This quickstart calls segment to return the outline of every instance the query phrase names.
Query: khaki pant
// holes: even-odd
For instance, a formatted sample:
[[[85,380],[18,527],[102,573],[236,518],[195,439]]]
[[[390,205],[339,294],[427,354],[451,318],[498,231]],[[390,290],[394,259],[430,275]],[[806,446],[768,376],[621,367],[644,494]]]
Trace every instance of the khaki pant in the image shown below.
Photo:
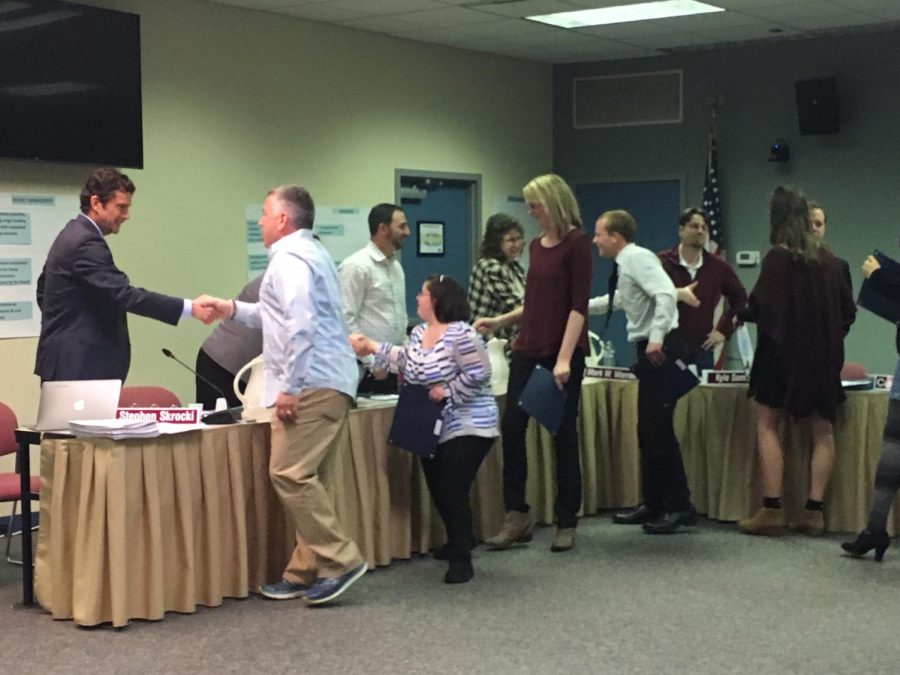
[[[343,575],[361,564],[363,560],[357,546],[345,533],[336,517],[333,500],[321,480],[329,469],[348,419],[351,398],[335,390],[321,388],[302,391],[294,422],[285,426],[276,416],[272,420],[272,443],[269,471],[273,486],[281,501],[289,523],[293,526],[296,534],[296,547],[282,578],[290,582],[310,585],[318,578],[332,578]]]

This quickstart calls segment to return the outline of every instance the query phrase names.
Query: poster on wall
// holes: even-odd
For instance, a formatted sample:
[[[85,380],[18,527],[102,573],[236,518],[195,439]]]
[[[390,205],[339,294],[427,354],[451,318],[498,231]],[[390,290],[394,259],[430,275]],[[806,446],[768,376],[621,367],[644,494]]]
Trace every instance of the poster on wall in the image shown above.
[[[369,239],[367,219],[368,212],[356,207],[317,206],[314,226],[313,230],[336,264],[340,264],[342,260],[365,245]],[[250,205],[245,208],[246,241],[248,262],[248,280],[252,279],[265,270],[268,263],[268,254],[263,243],[258,221],[261,213],[261,205]]]
[[[0,193],[0,338],[39,337],[41,316],[36,301],[36,285],[52,242],[64,225],[78,213],[79,205],[76,197],[56,195],[13,193]]]

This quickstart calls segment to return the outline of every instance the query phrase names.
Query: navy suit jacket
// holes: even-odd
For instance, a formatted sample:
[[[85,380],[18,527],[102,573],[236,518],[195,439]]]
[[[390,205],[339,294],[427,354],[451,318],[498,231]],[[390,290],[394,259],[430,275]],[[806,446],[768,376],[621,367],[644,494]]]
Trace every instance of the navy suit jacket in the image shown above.
[[[41,331],[37,349],[35,373],[45,380],[125,379],[130,366],[130,344],[127,322],[128,312],[156,319],[174,325],[180,320],[185,300],[133,287],[128,277],[115,266],[110,249],[95,225],[82,214],[67,223],[52,245],[37,285],[37,301],[42,313]]]

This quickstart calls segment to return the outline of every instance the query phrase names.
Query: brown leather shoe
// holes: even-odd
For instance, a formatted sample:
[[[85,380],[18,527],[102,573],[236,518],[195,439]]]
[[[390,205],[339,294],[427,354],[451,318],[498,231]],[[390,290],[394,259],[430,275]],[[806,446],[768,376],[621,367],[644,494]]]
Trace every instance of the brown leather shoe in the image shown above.
[[[821,536],[824,532],[825,527],[823,510],[812,510],[804,508],[795,522],[790,525],[790,529],[798,533],[810,536]]]
[[[485,540],[485,544],[493,550],[501,550],[510,548],[513,543],[523,543],[531,541],[533,537],[534,521],[531,511],[524,513],[517,511],[509,511],[505,515],[501,532]]]
[[[777,509],[762,507],[754,516],[739,521],[738,526],[740,531],[744,533],[765,536],[780,536],[786,533],[785,522],[783,509]]]

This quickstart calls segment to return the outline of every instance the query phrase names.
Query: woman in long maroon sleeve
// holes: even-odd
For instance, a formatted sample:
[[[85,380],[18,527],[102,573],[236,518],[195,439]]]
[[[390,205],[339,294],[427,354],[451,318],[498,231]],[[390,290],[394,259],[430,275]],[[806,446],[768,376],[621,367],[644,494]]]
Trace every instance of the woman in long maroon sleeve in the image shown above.
[[[529,244],[530,261],[523,305],[501,316],[475,321],[476,328],[486,332],[515,323],[520,323],[520,332],[513,346],[506,405],[501,426],[504,458],[503,482],[506,513],[501,531],[486,542],[495,549],[509,548],[513,543],[531,541],[535,521],[525,497],[527,466],[525,436],[529,415],[516,404],[535,366],[539,364],[552,372],[558,387],[567,391],[567,397],[563,421],[554,438],[557,491],[555,506],[557,530],[551,550],[564,551],[573,548],[578,511],[581,505],[581,472],[576,422],[584,367],[584,354],[588,348],[586,319],[592,269],[591,242],[583,227],[577,202],[567,183],[554,173],[533,178],[522,190],[530,213],[538,222],[542,234]]]
[[[750,395],[757,403],[757,438],[764,498],[763,507],[753,516],[739,522],[739,529],[745,533],[771,536],[783,534],[786,527],[781,503],[784,459],[779,433],[781,419],[785,412],[796,418],[810,418],[813,442],[808,499],[793,529],[807,534],[820,535],[824,529],[823,500],[834,462],[833,424],[839,404],[844,400],[840,372],[844,360],[843,339],[855,318],[855,306],[837,260],[809,231],[809,210],[805,197],[795,188],[777,187],[770,201],[770,242],[773,246],[766,255],[756,285],[751,293],[745,318],[756,321],[758,327],[757,346],[750,377]]]

